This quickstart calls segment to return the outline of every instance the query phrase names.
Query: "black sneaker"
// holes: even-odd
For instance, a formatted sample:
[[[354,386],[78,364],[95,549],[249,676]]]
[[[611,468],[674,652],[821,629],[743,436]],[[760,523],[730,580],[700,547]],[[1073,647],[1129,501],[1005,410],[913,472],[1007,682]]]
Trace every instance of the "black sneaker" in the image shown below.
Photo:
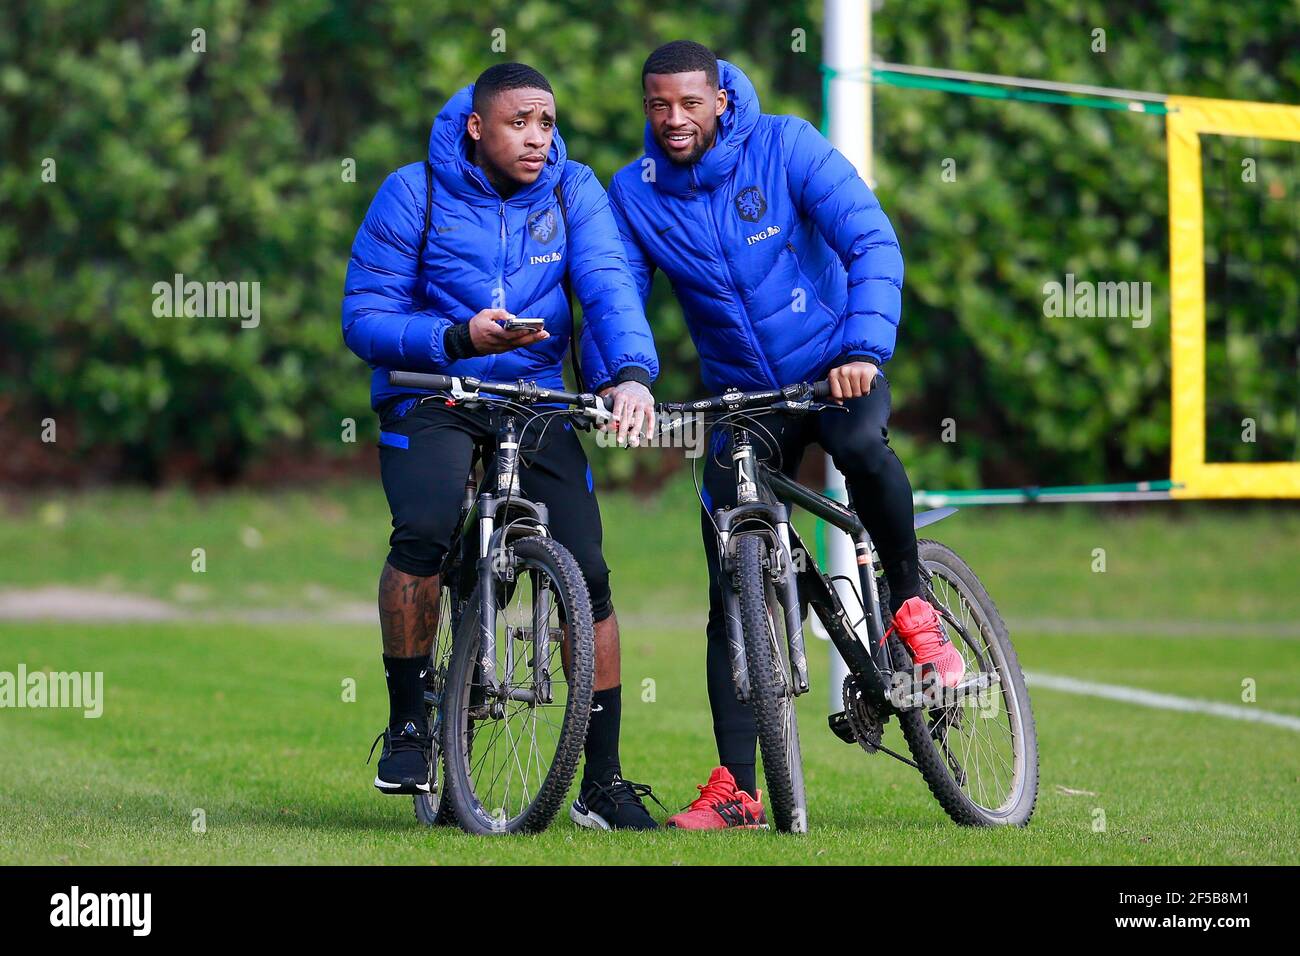
[[[414,794],[430,792],[430,770],[432,758],[432,737],[418,730],[413,722],[408,721],[399,733],[394,735],[391,729],[385,729],[376,739],[371,748],[370,757],[381,739],[384,743],[377,769],[374,786],[385,794]]]
[[[642,797],[648,796],[663,808],[649,785],[627,781],[616,774],[609,783],[584,781],[578,799],[570,806],[570,817],[578,826],[602,830],[655,830],[659,826],[646,810]]]

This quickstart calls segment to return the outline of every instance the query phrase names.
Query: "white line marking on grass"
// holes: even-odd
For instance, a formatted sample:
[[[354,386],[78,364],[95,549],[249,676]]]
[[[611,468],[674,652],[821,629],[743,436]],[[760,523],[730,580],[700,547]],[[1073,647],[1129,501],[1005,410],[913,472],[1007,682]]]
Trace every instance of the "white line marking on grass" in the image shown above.
[[[1289,639],[1300,638],[1300,621],[1220,621],[1196,619],[1153,619],[1131,620],[1102,618],[1050,617],[1046,618],[1010,618],[1007,622],[1012,633],[1026,632],[1048,635],[1132,635],[1174,637],[1213,637],[1219,639],[1269,637]]]
[[[1087,696],[1099,697],[1159,709],[1207,714],[1250,722],[1264,723],[1300,732],[1300,718],[1258,709],[1166,694],[1119,685],[1103,684],[1056,675],[1025,672],[1025,678],[1031,688],[1039,687]]]

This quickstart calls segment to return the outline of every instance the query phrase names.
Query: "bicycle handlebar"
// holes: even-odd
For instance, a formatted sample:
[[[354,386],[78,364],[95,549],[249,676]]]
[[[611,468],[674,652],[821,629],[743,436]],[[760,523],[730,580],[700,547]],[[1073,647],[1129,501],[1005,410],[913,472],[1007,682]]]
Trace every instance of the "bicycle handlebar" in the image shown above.
[[[391,385],[437,391],[451,391],[453,398],[466,399],[485,393],[511,399],[522,404],[554,403],[571,406],[596,421],[608,421],[611,416],[602,399],[591,393],[578,394],[557,389],[543,388],[530,381],[520,380],[514,383],[487,382],[471,377],[459,377],[433,373],[390,371],[389,380]],[[814,383],[800,383],[777,389],[744,392],[729,390],[720,396],[689,402],[664,402],[656,405],[656,413],[664,414],[696,412],[735,411],[787,403],[794,408],[805,408],[813,402],[830,396],[830,383],[824,380]]]
[[[560,390],[541,387],[530,381],[520,380],[514,383],[487,382],[471,377],[460,377],[429,373],[390,371],[388,380],[392,385],[438,391],[450,391],[454,398],[472,398],[481,393],[500,396],[527,405],[546,403],[569,405],[597,421],[607,420],[610,416],[601,398],[591,393],[578,394]]]
[[[661,414],[668,414],[692,412],[733,411],[773,405],[783,402],[789,402],[796,406],[805,405],[814,400],[830,397],[830,383],[824,380],[814,383],[800,383],[779,389],[744,392],[733,390],[712,398],[688,402],[667,402],[657,404],[656,411]]]

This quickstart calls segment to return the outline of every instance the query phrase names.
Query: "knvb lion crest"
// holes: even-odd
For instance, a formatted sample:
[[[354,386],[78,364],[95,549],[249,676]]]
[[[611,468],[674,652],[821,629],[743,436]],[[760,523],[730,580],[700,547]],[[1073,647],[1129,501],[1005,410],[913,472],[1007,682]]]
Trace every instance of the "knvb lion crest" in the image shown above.
[[[751,186],[742,190],[735,198],[735,204],[739,217],[746,222],[757,223],[767,211],[767,205],[764,197],[758,187]]]
[[[557,219],[555,209],[551,208],[534,214],[528,221],[528,228],[532,237],[541,244],[549,244],[557,234]]]

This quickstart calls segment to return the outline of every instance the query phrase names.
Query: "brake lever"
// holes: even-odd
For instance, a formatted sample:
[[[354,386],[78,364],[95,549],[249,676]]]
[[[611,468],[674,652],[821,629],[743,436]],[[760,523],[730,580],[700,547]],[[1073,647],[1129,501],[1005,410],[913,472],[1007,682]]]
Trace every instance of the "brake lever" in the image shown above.
[[[576,410],[572,413],[582,422],[584,430],[590,431],[594,425],[611,422],[613,417],[601,396],[595,395],[593,406],[586,406],[580,410]]]
[[[577,428],[589,432],[597,425],[612,420],[612,416],[606,407],[603,399],[599,396],[594,396],[595,405],[571,409],[568,414]]]

